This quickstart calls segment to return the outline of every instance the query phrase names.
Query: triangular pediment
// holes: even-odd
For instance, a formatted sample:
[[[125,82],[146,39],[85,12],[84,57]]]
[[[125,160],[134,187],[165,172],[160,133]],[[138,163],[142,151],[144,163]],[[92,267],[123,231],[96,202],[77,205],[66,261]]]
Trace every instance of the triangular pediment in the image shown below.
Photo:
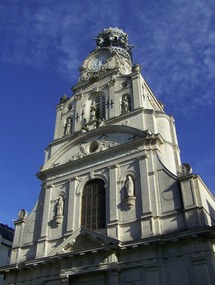
[[[119,245],[120,241],[116,239],[112,238],[100,233],[91,230],[86,228],[80,228],[64,241],[53,250],[49,253],[49,256],[54,256],[52,255],[76,252],[84,252],[92,250],[96,250],[107,247],[115,245]]]

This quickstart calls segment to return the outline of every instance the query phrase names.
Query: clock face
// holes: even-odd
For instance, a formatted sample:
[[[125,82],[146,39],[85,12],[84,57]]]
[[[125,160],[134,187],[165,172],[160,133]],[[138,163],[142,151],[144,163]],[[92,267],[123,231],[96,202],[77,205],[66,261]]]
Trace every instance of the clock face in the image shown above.
[[[89,68],[92,70],[99,70],[103,64],[105,64],[107,61],[107,56],[104,54],[100,54],[102,55],[95,56],[97,57],[93,59],[90,64]]]

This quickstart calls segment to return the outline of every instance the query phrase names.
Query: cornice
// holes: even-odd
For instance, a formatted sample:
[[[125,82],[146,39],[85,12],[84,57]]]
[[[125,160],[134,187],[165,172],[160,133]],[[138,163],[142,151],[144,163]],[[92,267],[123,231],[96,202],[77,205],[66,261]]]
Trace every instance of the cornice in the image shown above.
[[[0,274],[4,274],[10,272],[14,272],[18,270],[30,270],[34,267],[37,266],[62,262],[65,260],[68,260],[68,258],[76,258],[79,256],[89,256],[89,254],[94,256],[102,252],[119,254],[122,251],[129,249],[138,249],[150,247],[155,246],[170,246],[172,243],[175,246],[181,242],[192,242],[196,239],[202,238],[207,239],[214,241],[215,235],[215,226],[209,226],[205,227],[201,227],[193,229],[170,233],[165,235],[155,236],[141,239],[133,241],[120,243],[112,245],[107,245],[103,247],[95,249],[91,249],[83,251],[82,250],[78,251],[59,254],[52,256],[48,256],[18,263],[16,263],[0,267]],[[125,263],[120,263],[119,266],[123,267]],[[161,257],[159,255],[159,260]],[[106,265],[109,266],[109,264]]]
[[[121,161],[122,160],[132,159],[138,156],[143,152],[151,150],[155,150],[159,151],[159,147],[163,142],[163,138],[158,134],[146,136],[142,131],[142,138],[136,139],[123,144],[112,147],[100,152],[91,154],[75,160],[69,161],[61,165],[56,166],[51,168],[43,169],[36,175],[42,180],[49,177],[60,177],[65,176],[74,172],[81,171],[94,167],[98,167],[98,165],[104,167],[110,164],[110,162],[113,164],[115,160]],[[113,131],[112,126],[111,126],[109,131]],[[106,128],[104,133],[108,133]]]
[[[82,81],[78,82],[76,85],[71,88],[73,91],[74,92],[79,92],[77,91],[85,89],[90,86],[91,86],[96,83],[103,79],[110,77],[110,80],[112,76],[117,74],[118,72],[118,70],[114,69],[111,70],[104,70],[96,72],[91,72],[91,77],[89,79]]]

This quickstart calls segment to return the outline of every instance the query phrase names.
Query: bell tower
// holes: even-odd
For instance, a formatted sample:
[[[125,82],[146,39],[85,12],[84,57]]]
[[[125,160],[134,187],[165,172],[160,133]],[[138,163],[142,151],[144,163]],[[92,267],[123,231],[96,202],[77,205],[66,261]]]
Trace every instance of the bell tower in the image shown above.
[[[79,69],[80,73],[77,83],[72,89],[72,97],[64,95],[56,107],[56,121],[53,141],[48,146],[45,151],[45,160],[37,175],[42,183],[42,189],[35,207],[28,216],[25,210],[15,223],[16,228],[10,265],[2,271],[7,273],[7,284],[37,284],[120,284],[177,284],[212,284],[215,272],[214,259],[214,240],[215,202],[214,197],[199,176],[193,173],[190,165],[186,163],[181,164],[174,118],[165,113],[164,106],[155,96],[142,75],[140,65],[132,63],[132,47],[128,41],[128,34],[117,28],[106,28],[95,37],[96,47],[88,55]]]
[[[116,75],[129,75],[132,71],[131,47],[128,43],[128,37],[123,31],[116,28],[108,28],[110,29],[105,29],[95,38],[96,42],[96,47],[88,56],[79,69],[80,71],[80,76],[77,85],[73,87],[75,102],[70,106],[76,105],[75,108],[76,111],[73,115],[73,132],[84,131],[88,131],[93,129],[115,117],[121,115],[122,111],[127,112],[131,109],[131,104],[129,96],[124,95],[120,102],[117,102],[115,91]],[[66,132],[62,128],[60,116],[56,125],[55,138],[62,137],[62,132]],[[125,81],[124,85],[126,85],[128,90],[129,83]],[[65,127],[65,119],[63,123]],[[115,104],[115,100],[116,102],[120,104]]]
[[[85,60],[80,68],[80,76],[77,85],[73,87],[74,94],[70,99],[64,96],[57,108],[57,116],[55,132],[55,140],[60,139],[66,135],[82,133],[97,129],[102,126],[125,126],[140,130],[148,135],[161,134],[164,139],[169,143],[165,145],[165,151],[169,152],[167,158],[167,153],[162,151],[164,161],[166,165],[175,175],[180,164],[179,151],[175,130],[174,119],[165,114],[162,104],[156,98],[140,73],[141,67],[137,64],[132,64],[132,47],[128,42],[128,36],[121,30],[117,28],[108,28],[99,33],[96,39],[96,47]]]

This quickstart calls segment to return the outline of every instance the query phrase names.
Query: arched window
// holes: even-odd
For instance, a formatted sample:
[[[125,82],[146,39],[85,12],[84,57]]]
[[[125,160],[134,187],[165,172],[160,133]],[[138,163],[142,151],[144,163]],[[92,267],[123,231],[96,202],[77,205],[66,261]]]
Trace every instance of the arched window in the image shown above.
[[[95,179],[86,183],[83,190],[82,201],[81,223],[81,226],[94,230],[105,228],[106,224],[106,217],[105,196],[105,192],[104,181],[100,179]]]

